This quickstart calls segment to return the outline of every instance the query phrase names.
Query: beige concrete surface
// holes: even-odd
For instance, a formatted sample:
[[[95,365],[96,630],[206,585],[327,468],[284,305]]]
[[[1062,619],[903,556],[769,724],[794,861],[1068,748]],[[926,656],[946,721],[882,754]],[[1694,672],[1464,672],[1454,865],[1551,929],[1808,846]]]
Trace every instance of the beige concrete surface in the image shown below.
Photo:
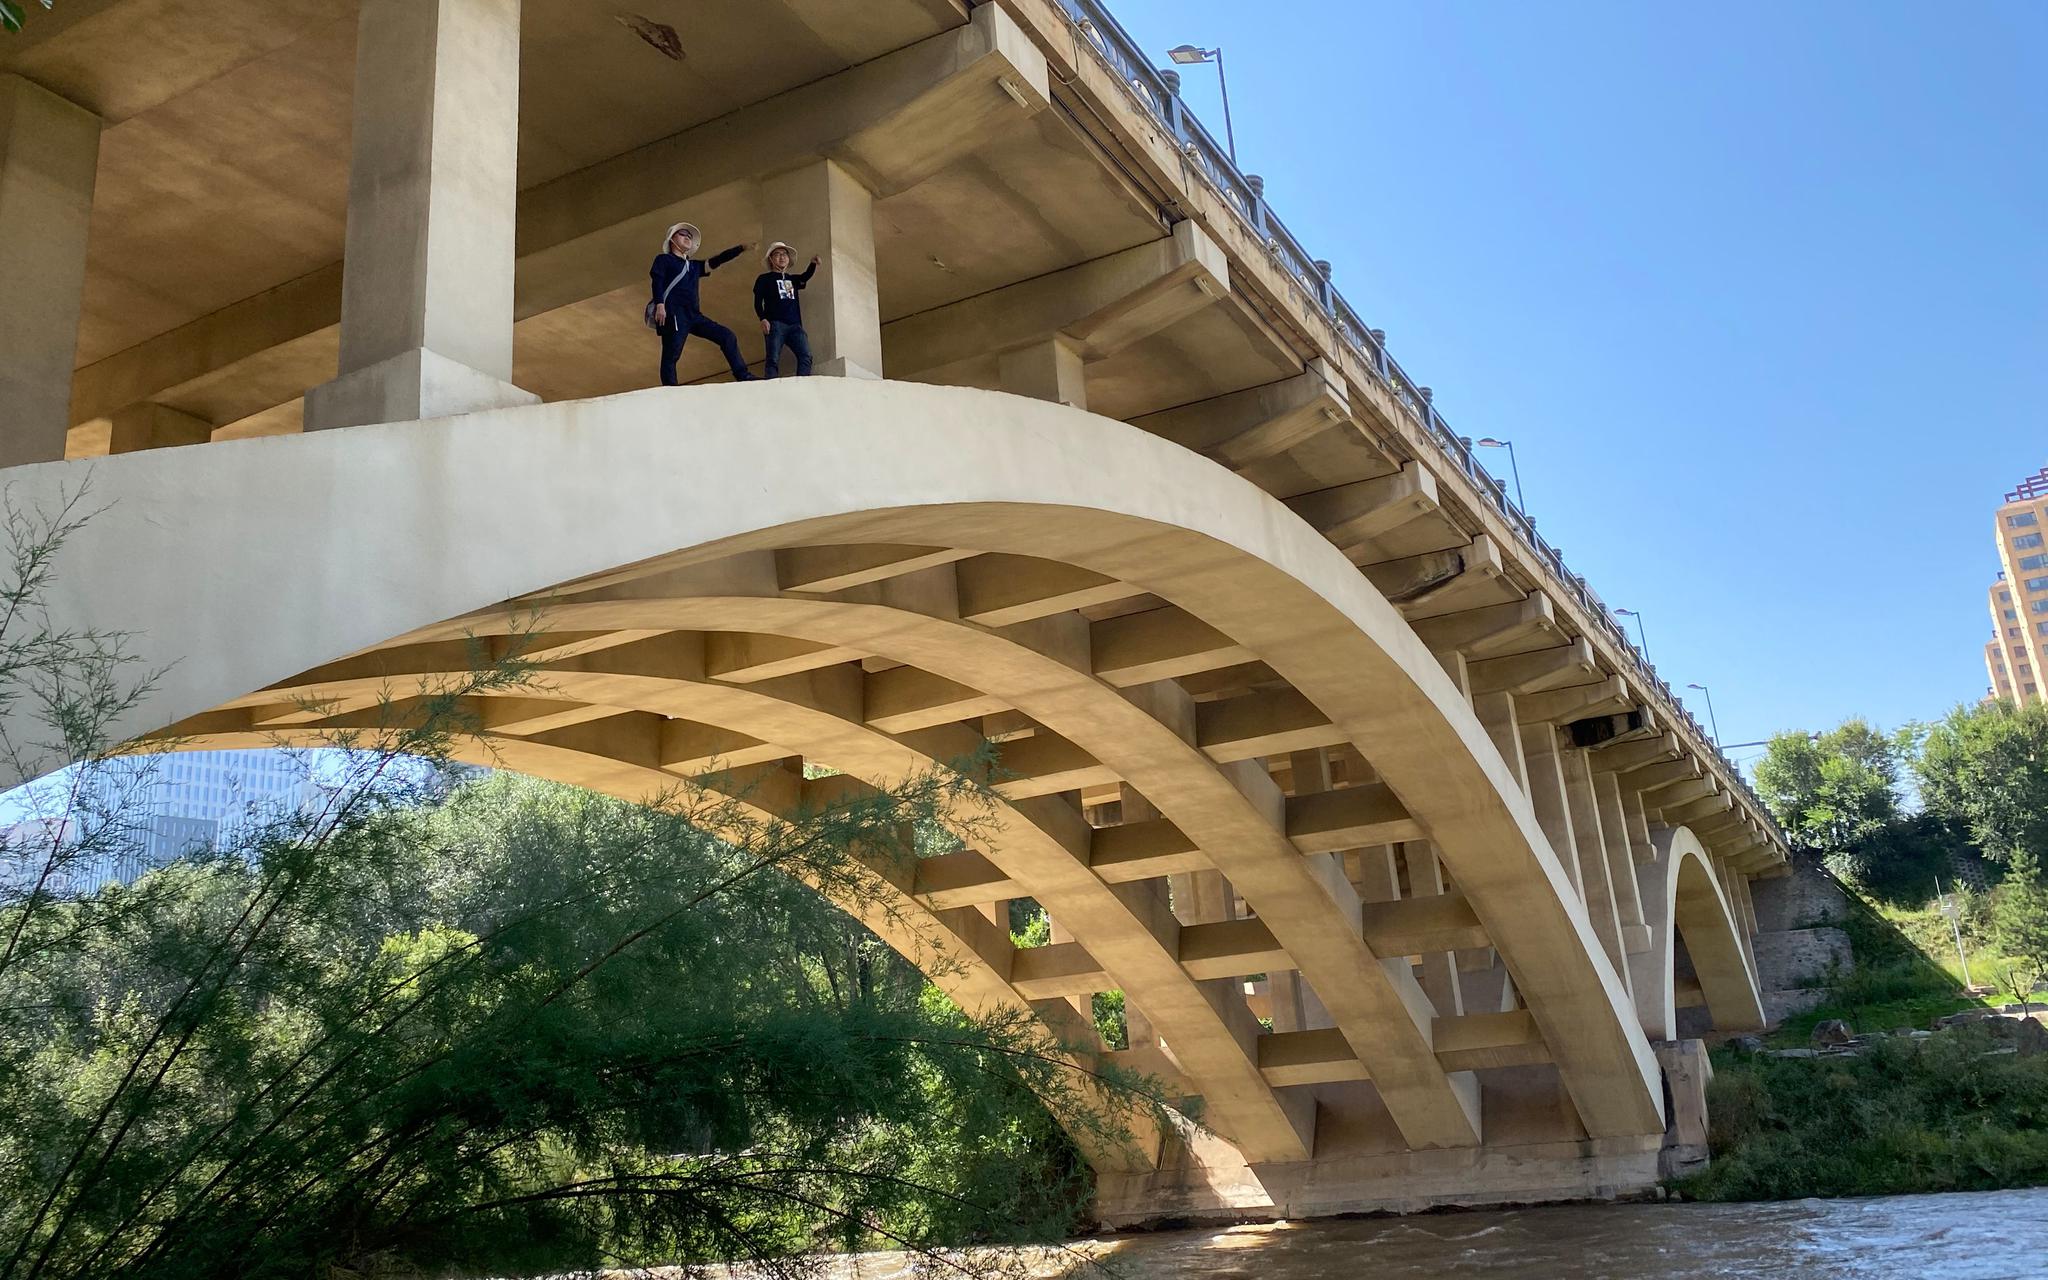
[[[96,484],[119,514],[84,532],[77,554],[110,568],[61,602],[60,617],[142,631],[147,655],[183,654],[135,730],[161,727],[358,650],[409,636],[504,625],[499,600],[544,600],[551,628],[717,631],[835,641],[988,692],[1109,765],[1190,836],[1247,897],[1336,1016],[1396,1115],[1428,1146],[1428,1117],[1468,1114],[1426,1101],[1456,1073],[1399,1068],[1399,1027],[1427,1050],[1427,1021],[1380,1004],[1359,980],[1380,971],[1356,924],[1332,934],[1350,884],[1315,881],[1278,824],[1272,780],[1198,761],[1192,703],[1161,682],[1137,703],[1060,657],[1055,631],[1009,636],[915,605],[932,572],[953,574],[952,561],[839,594],[782,591],[771,549],[842,539],[1049,556],[1147,588],[1259,655],[1329,717],[1331,739],[1359,749],[1441,849],[1444,864],[1503,954],[1589,1129],[1617,1133],[1662,1128],[1646,1047],[1579,900],[1484,731],[1406,626],[1336,551],[1269,498],[1167,442],[1069,409],[981,392],[815,380],[767,387],[679,390],[409,424],[118,457],[97,463]],[[361,598],[331,590],[338,570],[308,573],[298,553],[249,536],[261,514],[221,499],[249,491],[294,492],[307,515],[351,531],[328,550],[378,584]],[[87,463],[16,470],[18,501],[78,477]],[[109,554],[139,522],[177,532],[124,562]],[[1098,958],[1149,941],[1066,922]],[[1137,983],[1156,1022],[1175,980],[1162,969]],[[230,563],[242,570],[174,584],[162,566]],[[1177,1055],[1222,1045],[1213,1033],[1174,1044]],[[1422,1103],[1402,1102],[1406,1078],[1423,1084]],[[788,474],[779,461],[797,455],[810,465]],[[671,416],[688,402],[687,433]]]
[[[0,354],[0,467],[63,458],[65,413],[77,341],[101,123],[88,111],[19,76],[0,73]]]

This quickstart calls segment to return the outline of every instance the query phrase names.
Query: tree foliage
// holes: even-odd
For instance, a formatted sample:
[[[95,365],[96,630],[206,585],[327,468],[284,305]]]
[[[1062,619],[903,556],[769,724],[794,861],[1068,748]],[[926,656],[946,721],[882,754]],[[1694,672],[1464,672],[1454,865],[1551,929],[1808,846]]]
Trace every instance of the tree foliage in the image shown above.
[[[1914,763],[1922,797],[1929,811],[1955,823],[1988,859],[2004,864],[2029,855],[2037,866],[2048,862],[2048,706],[2038,702],[2021,707],[2006,700],[1956,709],[1930,729]]]
[[[1755,767],[1758,792],[1788,836],[1809,850],[1849,849],[1877,835],[1898,818],[1899,742],[1878,732],[1861,718],[1852,718],[1826,734],[1780,733],[1770,738],[1766,756]]]

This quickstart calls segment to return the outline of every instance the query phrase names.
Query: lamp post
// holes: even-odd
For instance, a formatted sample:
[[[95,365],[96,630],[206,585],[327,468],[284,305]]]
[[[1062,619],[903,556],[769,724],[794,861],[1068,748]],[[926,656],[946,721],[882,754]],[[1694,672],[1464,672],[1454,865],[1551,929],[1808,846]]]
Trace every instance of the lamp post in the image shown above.
[[[1184,44],[1168,51],[1169,58],[1177,64],[1190,65],[1214,62],[1218,70],[1226,128],[1227,143],[1232,164],[1237,165],[1233,125],[1222,52],[1221,48],[1205,49],[1189,44]]]
[[[1647,645],[1642,616],[1639,612],[1627,609],[1615,608],[1610,611],[1620,617],[1626,617],[1634,619],[1638,635],[1639,646],[1646,662],[1650,660],[1650,656]]]
[[[1695,684],[1687,684],[1687,688],[1700,691],[1705,697],[1708,707],[1715,745],[1719,747],[1719,737],[1718,724],[1710,691],[1706,685],[1693,683]]]
[[[1496,439],[1490,436],[1473,441],[1474,446],[1488,448],[1505,448],[1508,452],[1511,469],[1516,489],[1516,503],[1526,517],[1528,513],[1520,479],[1518,465],[1512,441]]]

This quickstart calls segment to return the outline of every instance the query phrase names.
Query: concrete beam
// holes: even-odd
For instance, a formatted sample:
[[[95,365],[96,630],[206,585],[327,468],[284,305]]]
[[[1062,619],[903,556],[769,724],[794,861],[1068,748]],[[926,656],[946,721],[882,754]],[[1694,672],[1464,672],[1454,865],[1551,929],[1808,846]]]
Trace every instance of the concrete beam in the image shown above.
[[[1622,712],[1634,706],[1633,697],[1622,677],[1615,676],[1599,682],[1550,690],[1518,696],[1516,704],[1524,719],[1564,724],[1589,717]]]
[[[1679,758],[1684,754],[1684,746],[1675,733],[1668,732],[1651,740],[1604,745],[1594,748],[1597,768],[1624,773],[1651,764]]]
[[[1180,444],[1235,470],[1285,451],[1349,418],[1348,388],[1328,362],[1314,358],[1303,373],[1287,379],[1132,419],[1131,424]]]
[[[1595,684],[1599,680],[1597,663],[1590,643],[1584,636],[1557,648],[1471,662],[1467,668],[1473,693],[1509,692],[1527,694],[1560,688]]]
[[[1465,547],[1361,566],[1365,576],[1411,621],[1453,614],[1521,599],[1522,593],[1507,579],[1498,547],[1490,537],[1482,534]]]
[[[890,323],[883,328],[885,362],[893,377],[946,381],[948,371],[1059,336],[1083,362],[1103,359],[1205,307],[1228,292],[1228,266],[1218,246],[1191,223],[1182,222],[1169,237]]]
[[[148,449],[205,443],[210,440],[215,424],[159,404],[145,402],[126,406],[112,416],[108,452],[113,455]]]
[[[1418,620],[1412,624],[1419,638],[1434,651],[1459,651],[1472,660],[1551,648],[1564,641],[1550,596],[1539,591],[1521,599]]]
[[[1440,504],[1435,478],[1419,461],[1410,460],[1392,475],[1359,481],[1287,499],[1287,505],[1337,546],[1347,548],[1372,541],[1414,521],[1439,512]]]

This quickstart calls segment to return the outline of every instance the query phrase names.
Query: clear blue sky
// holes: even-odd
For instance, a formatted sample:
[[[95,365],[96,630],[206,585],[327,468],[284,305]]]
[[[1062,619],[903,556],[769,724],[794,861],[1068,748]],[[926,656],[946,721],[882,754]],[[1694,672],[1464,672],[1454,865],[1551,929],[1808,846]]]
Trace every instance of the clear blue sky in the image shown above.
[[[1651,654],[1669,681],[1711,686],[1725,740],[1737,742],[1862,714],[1890,727],[1983,694],[1984,591],[1996,571],[1990,507],[2048,454],[2048,2],[1983,0],[1966,5],[1838,0],[1681,6],[1618,0],[1541,5],[1488,2],[1109,0],[1122,24],[1159,59],[1181,42],[1225,48],[1242,167],[1266,177],[1268,200],[1312,253],[1335,263],[1335,281],[1462,435],[1512,437],[1537,523],[1610,604],[1643,612]],[[1214,69],[1184,67],[1184,100],[1222,137]],[[1505,478],[1505,454],[1482,455]]]

